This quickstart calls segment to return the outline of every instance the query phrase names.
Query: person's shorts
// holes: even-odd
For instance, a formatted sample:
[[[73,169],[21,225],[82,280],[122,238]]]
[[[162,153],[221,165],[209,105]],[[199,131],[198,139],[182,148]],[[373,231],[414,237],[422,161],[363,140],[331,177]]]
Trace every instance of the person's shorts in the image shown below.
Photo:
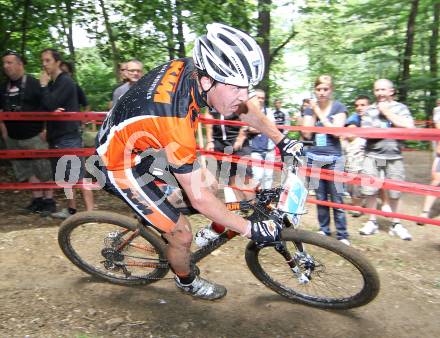
[[[17,181],[22,182],[28,181],[30,177],[35,175],[40,181],[45,182],[50,181],[52,178],[51,166],[49,160],[45,159],[34,159],[30,158],[28,159],[21,159],[11,160],[12,165]],[[31,150],[40,149],[38,150],[48,149],[47,143],[40,138],[39,134],[31,138],[20,140],[9,138],[6,139],[6,143],[7,149],[14,150]]]
[[[51,159],[52,171],[56,180],[63,180],[66,182],[75,182],[85,177],[86,170],[85,169],[85,161],[84,157],[79,157],[74,160],[70,160],[65,162],[61,161],[59,157],[55,157]],[[49,149],[58,149],[79,148],[83,148],[83,143],[82,139],[80,135],[77,136],[67,137],[59,139],[49,144]],[[59,170],[64,170],[64,175],[57,171],[57,165]]]
[[[436,155],[436,157],[434,159],[432,167],[432,173],[440,173],[440,155]]]
[[[114,171],[107,171],[106,168],[100,168],[106,179],[104,187],[104,190],[120,198],[132,208],[138,215],[160,231],[167,233],[171,232],[174,228],[181,213],[167,200],[167,194],[164,189],[161,189],[162,182],[169,186],[179,187],[176,179],[166,164],[156,162],[154,156],[149,156],[143,158],[139,164],[132,168]]]
[[[238,163],[225,160],[224,161],[218,160],[217,163],[217,167],[218,173],[221,178],[227,178],[232,177],[238,175],[248,177],[252,177],[252,167],[248,164],[246,162],[242,163]],[[251,148],[245,145],[244,147],[232,153],[232,155],[242,157],[251,155]],[[214,151],[219,152],[225,152],[226,146],[222,143],[217,140],[214,140]]]
[[[358,199],[362,198],[362,194],[361,187],[360,185],[351,184],[347,184],[347,191],[350,195],[352,198],[356,198]],[[355,174],[355,175],[359,173],[359,171],[347,171],[350,173]]]
[[[405,177],[405,171],[403,161],[402,159],[386,160],[373,158],[366,155],[364,162],[364,166],[362,172],[363,174],[377,178],[381,179],[391,179],[404,181]],[[371,186],[363,185],[361,190],[363,195],[368,196],[376,195],[379,189],[381,189],[380,184],[375,184],[375,186]],[[400,198],[401,192],[399,191],[389,190],[389,194],[390,198],[395,199]]]

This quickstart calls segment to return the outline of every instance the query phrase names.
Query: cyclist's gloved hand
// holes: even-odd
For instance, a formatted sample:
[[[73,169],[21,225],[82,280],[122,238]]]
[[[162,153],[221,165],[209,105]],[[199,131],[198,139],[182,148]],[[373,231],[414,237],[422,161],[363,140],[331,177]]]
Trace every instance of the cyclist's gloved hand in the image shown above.
[[[265,221],[261,221],[251,222],[251,239],[257,243],[261,244],[264,243],[269,243],[280,240],[280,234],[282,229],[281,225],[272,220],[267,220]]]
[[[282,162],[285,162],[286,157],[292,156],[296,156],[299,157],[303,155],[303,144],[302,142],[291,139],[286,136],[277,144],[277,146],[280,152]]]

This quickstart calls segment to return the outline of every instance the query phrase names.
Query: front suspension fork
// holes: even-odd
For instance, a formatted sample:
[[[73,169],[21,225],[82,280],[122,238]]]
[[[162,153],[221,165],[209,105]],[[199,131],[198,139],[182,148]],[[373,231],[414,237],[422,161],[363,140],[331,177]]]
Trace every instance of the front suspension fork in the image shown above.
[[[295,257],[292,257],[291,253],[288,250],[284,242],[280,242],[275,245],[275,250],[282,255],[288,265],[299,282],[301,284],[306,284],[310,282],[310,277],[305,274],[301,271],[300,264],[299,260]],[[299,252],[302,253],[304,252],[302,242],[297,242],[299,243],[295,243]]]

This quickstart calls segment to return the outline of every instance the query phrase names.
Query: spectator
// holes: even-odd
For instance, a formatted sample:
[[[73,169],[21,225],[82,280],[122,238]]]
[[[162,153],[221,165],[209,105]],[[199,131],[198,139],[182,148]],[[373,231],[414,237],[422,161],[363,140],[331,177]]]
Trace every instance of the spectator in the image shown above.
[[[125,83],[128,81],[127,72],[127,62],[121,62],[123,63],[119,63],[118,68],[118,74],[120,85]]]
[[[317,101],[310,101],[310,107],[305,109],[304,114],[304,126],[331,127],[344,127],[346,119],[346,107],[338,101],[332,99],[333,87],[332,78],[326,74],[318,77],[315,83],[315,93]],[[329,134],[320,133],[303,132],[304,138],[311,139],[313,135],[316,145],[307,149],[308,165],[314,168],[323,168],[329,170],[343,170],[342,156],[341,144],[339,138]],[[336,182],[319,179],[310,179],[311,186],[315,188],[316,198],[321,201],[327,201],[329,195],[332,202],[337,203],[343,203],[343,188],[336,185]],[[337,234],[337,239],[345,244],[349,245],[346,218],[344,209],[340,208],[332,208]],[[319,233],[327,236],[331,235],[330,226],[330,208],[322,205],[317,205],[318,219],[320,227]]]
[[[432,178],[431,185],[436,186],[440,186],[440,142],[437,142],[435,149],[435,156],[432,167]],[[430,213],[432,206],[436,200],[436,196],[428,195],[425,198],[422,214],[419,216],[427,218],[430,217]],[[437,106],[433,111],[433,120],[435,128],[440,129],[440,97],[436,102]],[[416,223],[419,225],[425,225],[422,223]]]
[[[376,98],[376,102],[367,109],[362,119],[362,127],[373,128],[390,128],[394,127],[403,128],[414,128],[414,123],[411,114],[407,107],[403,104],[392,100],[395,93],[393,84],[390,80],[384,79],[380,79],[375,82],[374,87],[374,94]],[[366,143],[363,173],[374,177],[381,178],[401,180],[405,180],[405,175],[400,142],[393,139],[373,139],[369,138]],[[362,192],[366,197],[366,208],[377,209],[377,201],[376,196],[379,188],[368,186],[362,186]],[[411,236],[405,227],[401,224],[399,219],[393,218],[389,234],[398,236],[404,240],[411,240]],[[376,220],[376,216],[372,214],[369,219],[360,230],[360,234],[365,235],[371,235],[378,232],[378,225]],[[392,212],[397,212],[400,196],[400,191],[389,191],[390,205]]]
[[[78,102],[81,110],[87,112],[91,110],[85,93],[78,83],[75,82],[78,98]],[[61,64],[61,70],[66,73],[73,79],[74,79],[74,71],[72,63],[66,61],[62,61]]]
[[[345,171],[354,174],[359,174],[362,170],[364,158],[365,139],[354,136],[344,137],[345,144]],[[368,96],[360,95],[355,100],[355,113],[348,118],[345,125],[349,128],[361,127],[361,119],[365,111],[370,104]],[[360,186],[351,184],[347,187],[352,200],[352,205],[357,206],[362,206],[362,202]],[[348,211],[354,217],[360,217],[363,213],[359,211]]]
[[[251,155],[251,150],[247,136],[247,128],[245,127],[213,124],[206,124],[206,137],[207,139],[206,150],[226,153],[242,157]],[[234,186],[238,186],[242,183],[248,185],[252,177],[252,169],[249,165],[244,166],[237,163],[225,161],[218,161],[218,168],[222,180],[226,179],[226,183]],[[226,120],[241,121],[237,115],[226,117],[212,109],[206,115],[207,118]],[[244,192],[237,190],[233,193],[236,195],[236,200],[242,200],[247,197],[253,198]],[[238,175],[243,177],[237,177]]]
[[[43,69],[40,76],[40,84],[42,88],[42,103],[44,111],[71,112],[79,112],[79,107],[78,98],[75,84],[70,76],[61,70],[61,55],[56,50],[48,48],[41,52],[41,58]],[[79,121],[47,121],[47,140],[51,149],[81,148],[82,144]],[[55,204],[51,212],[53,217],[66,218],[76,212],[77,207],[74,192],[68,202],[68,209],[64,209],[59,213],[55,213]],[[82,189],[86,210],[93,210],[93,192],[90,190]],[[68,166],[62,179],[69,181],[68,177],[73,173],[73,167]],[[58,158],[52,158],[52,169],[58,179],[60,174],[56,172]],[[85,171],[83,159],[80,171],[80,178],[84,177]]]
[[[275,161],[275,144],[265,135],[253,128],[248,129],[251,151],[251,158],[256,160]],[[265,189],[271,188],[273,177],[273,165],[265,164],[264,167],[257,165],[252,166],[253,179],[260,188]],[[261,110],[271,121],[275,120],[273,115],[265,106],[265,92],[260,89],[256,89],[256,96],[260,105]]]
[[[307,98],[303,99],[303,100],[302,104],[300,108],[301,115],[303,118],[305,110],[310,107],[311,100]]]
[[[2,56],[3,65],[3,69],[7,79],[6,83],[2,84],[0,88],[0,111],[27,112],[34,112],[40,110],[41,97],[41,92],[39,84],[37,80],[29,74],[25,74],[25,61],[21,55],[12,51],[8,51]],[[25,150],[34,149],[47,149],[48,146],[44,139],[44,122],[40,121],[5,121],[3,125],[2,137],[5,141],[7,149],[21,149]],[[49,161],[45,159],[19,159],[11,161],[12,165],[17,181],[22,182],[26,181],[33,183],[45,182],[51,180],[51,169]],[[55,204],[52,190],[32,190],[32,202],[24,209],[30,212],[37,213],[45,212],[51,209],[51,206]]]
[[[370,97],[364,95],[360,95],[355,101],[355,105],[356,113],[350,116],[347,120],[346,125],[349,126],[354,126],[361,127],[361,120],[367,107],[368,109]],[[381,201],[381,210],[387,212],[392,212],[390,205],[390,201],[388,193],[385,189],[379,189],[379,193]],[[358,108],[363,110],[361,112],[357,112]],[[352,216],[356,217],[357,213],[355,212]],[[358,101],[359,97],[361,99]],[[356,189],[358,188],[353,188]],[[358,204],[353,204],[356,205]]]
[[[274,107],[275,109],[273,113],[276,125],[281,126],[286,125],[288,116],[286,113],[281,110],[282,105],[282,101],[279,99],[275,99],[274,102]],[[287,132],[288,131],[284,132],[287,133]]]
[[[124,95],[130,88],[134,84],[142,77],[143,73],[143,65],[140,61],[136,60],[131,60],[126,63],[126,69],[125,74],[128,80],[120,86],[115,89],[112,95],[112,100],[110,108],[116,105],[120,97]]]

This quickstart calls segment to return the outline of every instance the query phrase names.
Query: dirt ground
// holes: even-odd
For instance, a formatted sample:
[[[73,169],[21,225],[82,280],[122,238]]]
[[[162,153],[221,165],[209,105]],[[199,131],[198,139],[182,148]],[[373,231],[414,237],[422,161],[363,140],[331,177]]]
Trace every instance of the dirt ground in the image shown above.
[[[357,233],[367,216],[356,219],[348,216],[352,245],[363,252],[377,268],[381,279],[381,291],[375,301],[361,308],[343,311],[325,311],[289,302],[261,285],[248,270],[243,257],[246,240],[236,238],[200,264],[203,276],[227,286],[229,294],[224,299],[214,302],[195,300],[178,292],[169,278],[145,287],[123,287],[99,281],[80,271],[64,257],[57,243],[58,220],[23,213],[20,209],[28,203],[28,192],[0,191],[0,337],[255,337],[432,337],[440,335],[440,254],[440,227],[427,225],[422,227],[410,222],[403,222],[413,235],[413,241],[405,242],[387,235],[388,223],[387,219],[379,219],[382,231],[374,237],[362,237]],[[406,159],[408,181],[429,183],[430,154],[426,152],[407,152]],[[119,201],[103,192],[97,192],[97,202],[99,209],[116,211],[129,214],[127,208]],[[401,211],[415,215],[420,212],[423,196],[404,194]],[[315,206],[309,205],[310,213],[303,218],[302,227],[317,230]],[[1,181],[13,181],[10,168],[3,165],[0,169]],[[196,228],[207,222],[200,216],[192,216]]]

